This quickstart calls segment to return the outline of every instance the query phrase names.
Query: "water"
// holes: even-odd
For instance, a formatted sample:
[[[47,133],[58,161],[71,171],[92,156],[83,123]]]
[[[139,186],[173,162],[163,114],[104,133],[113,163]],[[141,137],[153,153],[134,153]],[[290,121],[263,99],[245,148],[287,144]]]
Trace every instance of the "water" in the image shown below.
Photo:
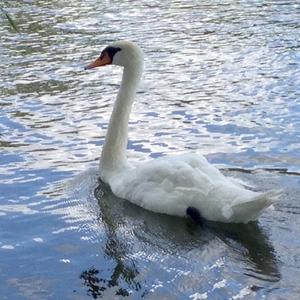
[[[300,292],[299,182],[300,166],[299,144],[300,80],[300,3],[296,1],[134,1],[42,1],[9,1],[8,11],[17,19],[21,34],[13,33],[4,18],[0,19],[1,108],[0,121],[0,291],[1,299],[207,299],[297,299]],[[266,211],[257,223],[240,226],[213,224],[200,228],[188,220],[150,213],[113,196],[107,187],[98,182],[97,167],[101,148],[122,70],[113,66],[87,72],[82,68],[97,56],[103,47],[117,39],[130,39],[141,45],[146,55],[146,69],[131,117],[128,157],[133,161],[141,161],[167,154],[199,150],[229,175],[247,180],[259,189],[283,188],[283,197],[273,211]]]

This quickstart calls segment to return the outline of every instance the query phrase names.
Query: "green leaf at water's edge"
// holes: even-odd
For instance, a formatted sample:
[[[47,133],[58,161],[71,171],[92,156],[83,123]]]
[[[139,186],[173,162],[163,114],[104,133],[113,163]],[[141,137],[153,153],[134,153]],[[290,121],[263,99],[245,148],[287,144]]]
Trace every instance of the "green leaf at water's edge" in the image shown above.
[[[19,32],[18,28],[15,22],[9,14],[2,8],[1,9],[2,11],[6,17],[12,27],[15,31]]]

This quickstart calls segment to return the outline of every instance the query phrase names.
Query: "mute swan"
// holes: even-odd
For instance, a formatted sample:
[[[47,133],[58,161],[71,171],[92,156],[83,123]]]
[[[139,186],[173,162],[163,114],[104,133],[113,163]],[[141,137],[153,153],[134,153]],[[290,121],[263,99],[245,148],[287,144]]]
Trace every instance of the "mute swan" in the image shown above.
[[[257,218],[261,213],[263,209],[271,205],[279,196],[277,192],[270,191],[263,193],[248,190],[238,181],[225,176],[202,156],[198,154],[191,154],[161,157],[134,167],[129,164],[126,157],[126,151],[128,139],[128,122],[137,87],[143,71],[143,51],[135,44],[128,41],[118,41],[105,48],[97,59],[84,68],[89,69],[111,64],[123,67],[123,77],[110,120],[100,160],[100,174],[101,180],[108,184],[115,195],[128,200],[146,209],[159,213],[180,216],[189,216],[196,220],[202,218],[213,221],[241,223],[246,223]]]

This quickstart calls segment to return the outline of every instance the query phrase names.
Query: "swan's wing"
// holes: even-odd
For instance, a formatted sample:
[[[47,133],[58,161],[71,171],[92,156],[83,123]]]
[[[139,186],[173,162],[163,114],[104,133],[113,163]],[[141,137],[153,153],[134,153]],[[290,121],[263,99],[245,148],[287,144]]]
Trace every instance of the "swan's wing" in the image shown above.
[[[111,178],[109,183],[114,194],[120,197],[127,199],[136,204],[147,209],[157,212],[183,216],[186,212],[186,208],[196,202],[201,202],[204,204],[207,200],[207,196],[214,187],[211,177],[216,177],[223,176],[218,170],[207,162],[205,158],[197,155],[185,155],[183,156],[165,157],[143,164],[136,168],[125,171]]]
[[[121,198],[126,199],[146,209],[156,212],[180,216],[186,216],[186,209],[190,206],[197,208],[203,217],[212,221],[233,222],[247,222],[256,218],[261,212],[261,210],[270,205],[276,200],[273,192],[262,193],[258,193],[247,189],[239,182],[229,177],[225,177],[217,168],[207,162],[203,156],[193,155],[186,155],[166,157],[154,160],[133,169],[129,169],[111,177],[109,183],[114,194]]]

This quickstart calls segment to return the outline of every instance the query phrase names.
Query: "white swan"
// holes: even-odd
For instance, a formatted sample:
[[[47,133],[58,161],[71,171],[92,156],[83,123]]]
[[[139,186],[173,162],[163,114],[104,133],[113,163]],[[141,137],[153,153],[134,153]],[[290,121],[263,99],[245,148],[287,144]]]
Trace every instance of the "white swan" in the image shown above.
[[[158,158],[134,167],[129,164],[126,157],[126,151],[128,139],[128,122],[137,87],[141,77],[143,68],[143,51],[135,44],[128,41],[118,41],[107,47],[102,51],[100,57],[86,67],[85,70],[109,64],[117,65],[124,67],[121,85],[110,120],[100,160],[100,176],[103,181],[108,184],[115,195],[128,200],[144,208],[155,212],[179,216],[185,216],[189,215],[194,219],[201,217],[212,221],[246,223],[257,218],[261,213],[263,209],[271,205],[279,196],[277,192],[271,192],[261,193],[248,190],[242,184],[231,178],[226,177],[215,167],[208,163],[204,157],[198,154],[190,154],[164,157]]]

